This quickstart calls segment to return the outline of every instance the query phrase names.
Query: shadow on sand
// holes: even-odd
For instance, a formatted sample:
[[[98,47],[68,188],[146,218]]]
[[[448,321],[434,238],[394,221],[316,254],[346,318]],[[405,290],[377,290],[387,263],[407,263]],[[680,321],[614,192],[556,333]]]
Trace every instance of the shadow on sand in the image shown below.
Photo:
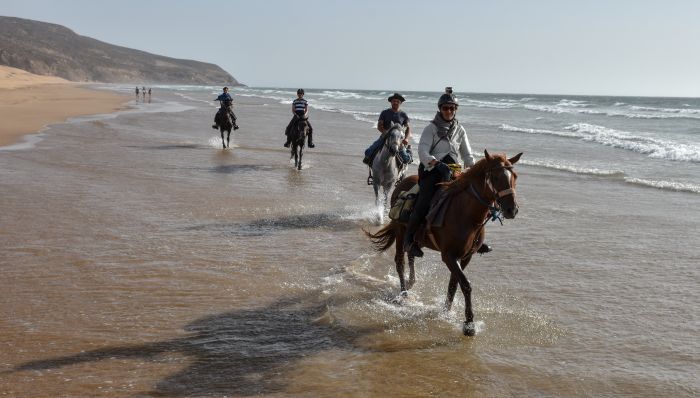
[[[285,391],[287,384],[283,376],[294,363],[305,357],[330,349],[356,349],[354,342],[373,330],[334,325],[325,304],[307,305],[314,298],[297,297],[292,299],[278,301],[264,308],[243,310],[202,318],[186,326],[185,330],[193,334],[187,337],[138,345],[109,347],[68,356],[28,362],[19,366],[8,372],[16,372],[54,369],[72,365],[115,359],[128,359],[157,361],[169,353],[187,355],[192,361],[188,367],[157,382],[149,394],[175,397],[231,394],[247,396]]]
[[[262,236],[269,235],[278,231],[296,229],[319,228],[326,230],[337,231],[345,231],[357,229],[363,224],[364,220],[355,219],[349,218],[337,213],[317,213],[313,214],[294,215],[275,218],[268,218],[256,220],[245,223],[216,223],[192,226],[185,229],[191,231],[201,231],[205,230],[216,231],[229,235],[236,236]]]

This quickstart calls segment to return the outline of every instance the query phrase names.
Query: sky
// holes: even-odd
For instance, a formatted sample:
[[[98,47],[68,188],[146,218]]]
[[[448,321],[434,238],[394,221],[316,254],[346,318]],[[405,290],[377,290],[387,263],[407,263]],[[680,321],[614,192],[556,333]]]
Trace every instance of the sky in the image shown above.
[[[306,0],[301,2],[272,0],[244,1],[115,0],[107,2],[91,0],[0,0],[0,15],[32,19],[64,25],[79,34],[114,44],[177,58],[193,59],[217,64],[241,82],[253,87],[282,87],[438,91],[449,85],[462,92],[700,97],[700,0],[502,0],[462,1]]]

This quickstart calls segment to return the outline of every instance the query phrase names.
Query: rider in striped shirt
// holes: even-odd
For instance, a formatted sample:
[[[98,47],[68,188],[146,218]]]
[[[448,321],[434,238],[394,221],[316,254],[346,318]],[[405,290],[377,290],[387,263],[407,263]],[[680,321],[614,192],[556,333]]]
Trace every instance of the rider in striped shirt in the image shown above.
[[[309,128],[308,135],[308,144],[309,148],[313,148],[316,146],[313,143],[312,135],[313,129],[308,119],[308,102],[303,98],[305,93],[303,89],[297,89],[297,98],[292,103],[292,112],[294,115],[292,119],[285,130],[285,134],[287,137],[284,147],[290,147],[290,138],[289,134],[296,121],[300,119],[306,119]]]

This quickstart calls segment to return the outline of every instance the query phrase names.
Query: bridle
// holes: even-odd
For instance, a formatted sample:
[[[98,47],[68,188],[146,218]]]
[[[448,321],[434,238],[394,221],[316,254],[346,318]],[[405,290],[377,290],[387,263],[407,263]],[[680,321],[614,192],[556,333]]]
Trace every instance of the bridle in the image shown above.
[[[389,138],[387,135],[387,139],[384,140],[384,145],[392,156],[398,156],[398,149],[395,150],[390,144]],[[396,130],[400,132],[402,134],[399,136],[399,140],[403,139],[404,135],[403,131],[399,128],[397,127],[392,128],[387,134],[391,131]],[[399,149],[400,147],[400,140],[399,142]]]
[[[473,196],[483,205],[488,208],[490,215],[487,217],[482,225],[485,225],[489,220],[493,221],[498,220],[503,225],[503,218],[501,199],[511,194],[515,199],[515,190],[510,179],[509,178],[508,188],[499,191],[495,187],[492,180],[493,171],[506,170],[512,179],[512,172],[513,166],[506,166],[501,163],[500,165],[489,169],[485,172],[486,180],[486,185],[493,196],[493,199],[488,202],[482,198],[472,184],[470,184],[469,189]]]

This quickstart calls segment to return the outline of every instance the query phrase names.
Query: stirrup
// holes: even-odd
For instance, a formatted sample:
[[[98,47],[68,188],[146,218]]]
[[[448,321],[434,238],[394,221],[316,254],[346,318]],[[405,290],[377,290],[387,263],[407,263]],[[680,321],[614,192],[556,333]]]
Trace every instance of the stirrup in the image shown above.
[[[371,174],[370,174],[367,179],[367,185],[373,185],[373,178]]]

